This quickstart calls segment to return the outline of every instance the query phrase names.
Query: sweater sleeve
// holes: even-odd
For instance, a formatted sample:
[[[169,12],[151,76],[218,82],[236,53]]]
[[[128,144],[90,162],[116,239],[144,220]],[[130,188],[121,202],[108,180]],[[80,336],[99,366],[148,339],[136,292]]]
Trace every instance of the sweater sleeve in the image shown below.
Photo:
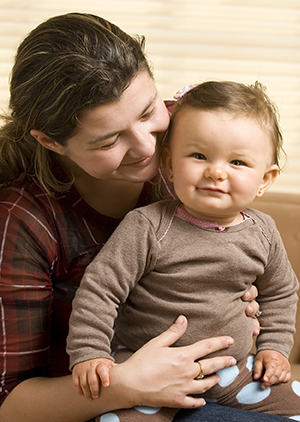
[[[265,273],[261,276],[257,278],[256,283],[259,293],[258,300],[262,314],[260,318],[261,331],[257,339],[257,351],[269,349],[278,351],[288,358],[293,344],[293,336],[295,332],[295,323],[298,297],[297,292],[299,287],[299,283],[290,263],[282,240],[273,220],[269,216],[267,236],[270,246],[269,261],[265,269]]]
[[[110,345],[113,335],[114,321],[117,315],[119,306],[126,301],[129,294],[144,273],[153,269],[156,259],[156,252],[157,244],[154,230],[151,224],[138,210],[129,213],[120,224],[93,261],[87,268],[73,302],[69,333],[67,341],[67,351],[70,357],[70,369],[80,362],[99,357],[111,358],[111,352]]]

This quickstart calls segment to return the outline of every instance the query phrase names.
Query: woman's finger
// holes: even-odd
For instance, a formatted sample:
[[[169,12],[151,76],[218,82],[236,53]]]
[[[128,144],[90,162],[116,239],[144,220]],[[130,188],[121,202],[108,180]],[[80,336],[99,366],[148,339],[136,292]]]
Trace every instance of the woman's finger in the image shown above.
[[[158,336],[149,341],[154,344],[159,347],[159,346],[166,347],[173,345],[185,332],[187,328],[187,320],[185,316],[181,315],[180,315],[174,323],[169,327],[170,328]]]
[[[250,302],[256,299],[258,295],[258,290],[256,286],[255,285],[251,285],[251,286],[247,292],[242,296],[242,300],[248,302],[246,301]],[[253,283],[255,280],[255,279],[251,282]]]
[[[226,367],[230,367],[235,365],[236,361],[233,357],[229,356],[224,356],[220,357],[217,357],[205,359],[205,357],[198,362],[195,363],[196,367],[195,371],[196,373],[195,380],[198,376],[202,375],[203,376],[202,380],[205,377],[215,373],[220,370]],[[199,362],[202,363],[200,367]]]
[[[222,336],[220,337],[215,337],[207,339],[201,340],[191,345],[182,348],[189,352],[193,360],[194,361],[198,360],[205,356],[217,351],[227,348],[232,345],[234,341],[231,337],[227,336]]]
[[[220,378],[218,375],[214,374],[204,378],[200,380],[196,380],[192,381],[192,383],[190,387],[190,394],[195,395],[202,395],[207,391],[217,384],[220,380]],[[183,404],[186,405],[186,400],[183,400]]]
[[[259,304],[255,301],[251,301],[246,307],[246,312],[247,316],[250,316],[255,317],[258,313],[260,309]]]
[[[191,345],[184,347],[179,348],[191,354],[192,362],[206,355],[228,347],[233,344],[234,340],[228,336],[221,336],[223,337],[218,337],[201,340]],[[151,344],[159,347],[168,347],[174,344],[186,331],[188,322],[185,316],[180,315],[172,326],[167,330],[160,335],[149,341],[147,344]]]
[[[190,396],[186,396],[183,401],[182,404],[181,408],[184,408],[189,409],[201,407],[205,405],[206,403],[204,399],[202,398],[198,398]]]
[[[260,324],[257,318],[254,318],[253,321],[253,335],[255,336],[259,335],[260,331]]]

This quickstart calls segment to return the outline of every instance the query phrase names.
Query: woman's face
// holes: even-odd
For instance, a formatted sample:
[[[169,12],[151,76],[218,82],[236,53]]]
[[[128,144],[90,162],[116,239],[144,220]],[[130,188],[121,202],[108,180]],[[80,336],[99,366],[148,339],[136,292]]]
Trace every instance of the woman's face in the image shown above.
[[[59,152],[63,164],[67,166],[78,176],[86,173],[94,178],[102,180],[115,180],[133,182],[144,182],[149,180],[156,174],[159,163],[159,150],[158,146],[169,124],[169,115],[162,99],[158,94],[155,84],[147,71],[142,71],[134,78],[129,86],[123,93],[118,101],[96,107],[82,116],[78,125],[78,132],[68,140],[66,146],[61,148]]]

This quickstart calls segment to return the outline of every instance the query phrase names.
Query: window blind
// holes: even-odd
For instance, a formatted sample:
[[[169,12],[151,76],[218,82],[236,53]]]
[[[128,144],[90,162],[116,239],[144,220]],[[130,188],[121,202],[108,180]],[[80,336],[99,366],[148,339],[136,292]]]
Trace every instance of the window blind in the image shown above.
[[[17,46],[23,37],[40,22],[52,16],[73,11],[86,12],[98,14],[115,23],[130,34],[142,34],[146,36],[146,51],[153,66],[158,89],[163,98],[170,99],[177,90],[190,82],[196,83],[211,79],[224,80],[233,80],[250,84],[258,80],[267,86],[268,92],[279,108],[285,148],[287,155],[284,170],[271,189],[275,191],[282,191],[300,193],[300,0],[128,0],[63,0],[16,0],[12,3],[0,0],[0,107],[5,110],[8,102],[8,78]]]

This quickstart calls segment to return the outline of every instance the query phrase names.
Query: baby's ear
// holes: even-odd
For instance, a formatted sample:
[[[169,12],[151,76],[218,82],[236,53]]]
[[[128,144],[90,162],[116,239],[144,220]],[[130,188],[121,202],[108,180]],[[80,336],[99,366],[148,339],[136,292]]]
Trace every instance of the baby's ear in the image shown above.
[[[256,196],[259,197],[263,196],[264,193],[269,189],[276,179],[278,175],[279,171],[279,170],[278,166],[274,164],[275,165],[271,165],[267,171],[265,173],[263,177],[263,180],[259,188],[258,192]]]
[[[166,170],[169,181],[173,182],[173,176],[172,161],[171,154],[168,147],[163,147],[161,154],[161,158],[162,164],[165,169]]]

